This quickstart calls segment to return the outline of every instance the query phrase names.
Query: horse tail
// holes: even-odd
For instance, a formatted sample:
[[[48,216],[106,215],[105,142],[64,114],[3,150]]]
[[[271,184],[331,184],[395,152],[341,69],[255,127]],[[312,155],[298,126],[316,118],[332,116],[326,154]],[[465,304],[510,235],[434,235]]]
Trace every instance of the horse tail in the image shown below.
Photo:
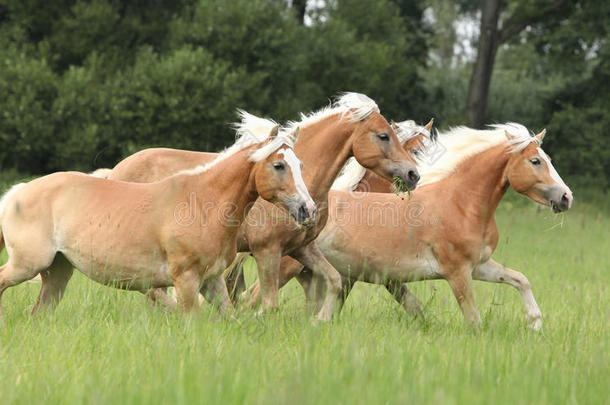
[[[244,264],[251,255],[248,253],[238,253],[235,259],[225,272],[224,276],[231,301],[235,304],[242,292],[246,290],[246,285],[244,275]]]
[[[26,183],[20,183],[12,186],[0,199],[0,252],[2,251],[5,245],[3,233],[2,229],[3,217],[7,206],[10,199],[19,189],[23,187]]]

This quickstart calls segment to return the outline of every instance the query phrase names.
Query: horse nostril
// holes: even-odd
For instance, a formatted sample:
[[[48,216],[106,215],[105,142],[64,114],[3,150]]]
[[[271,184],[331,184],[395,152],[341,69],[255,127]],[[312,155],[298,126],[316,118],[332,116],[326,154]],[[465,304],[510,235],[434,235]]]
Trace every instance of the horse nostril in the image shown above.
[[[408,175],[409,179],[415,183],[417,183],[418,182],[420,178],[419,174],[412,170],[408,172]]]
[[[568,203],[567,202],[569,201],[567,193],[564,193],[562,197],[562,202]]]
[[[299,220],[303,221],[309,217],[309,214],[307,208],[305,204],[301,204],[299,208]]]

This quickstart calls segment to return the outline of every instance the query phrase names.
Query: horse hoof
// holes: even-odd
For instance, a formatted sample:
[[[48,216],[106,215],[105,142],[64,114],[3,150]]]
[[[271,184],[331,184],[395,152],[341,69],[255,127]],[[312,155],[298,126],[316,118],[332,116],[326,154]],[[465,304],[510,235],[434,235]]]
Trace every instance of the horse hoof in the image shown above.
[[[528,323],[528,328],[531,330],[538,332],[542,330],[542,319],[539,317],[532,320]]]

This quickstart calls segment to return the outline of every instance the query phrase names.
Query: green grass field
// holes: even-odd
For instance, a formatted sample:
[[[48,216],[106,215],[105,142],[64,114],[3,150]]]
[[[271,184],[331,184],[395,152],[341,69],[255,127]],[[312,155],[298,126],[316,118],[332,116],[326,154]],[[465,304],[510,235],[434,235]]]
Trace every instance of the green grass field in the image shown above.
[[[610,209],[577,200],[572,211],[557,216],[518,197],[501,204],[497,216],[502,236],[494,258],[528,275],[545,319],[542,334],[526,330],[524,309],[519,294],[512,287],[474,282],[484,326],[478,333],[468,330],[453,296],[444,281],[413,283],[412,290],[424,303],[427,323],[410,320],[386,292],[376,286],[358,285],[339,318],[331,323],[314,326],[305,311],[303,294],[294,280],[282,292],[281,312],[258,318],[251,312],[238,313],[237,320],[222,319],[207,304],[197,317],[168,314],[150,307],[142,295],[103,287],[76,273],[57,312],[33,319],[28,316],[40,286],[28,283],[7,290],[3,297],[5,323],[0,329],[0,403],[47,404],[86,403],[266,403],[440,403],[581,404],[608,403],[610,375],[610,304],[608,282],[610,266]]]

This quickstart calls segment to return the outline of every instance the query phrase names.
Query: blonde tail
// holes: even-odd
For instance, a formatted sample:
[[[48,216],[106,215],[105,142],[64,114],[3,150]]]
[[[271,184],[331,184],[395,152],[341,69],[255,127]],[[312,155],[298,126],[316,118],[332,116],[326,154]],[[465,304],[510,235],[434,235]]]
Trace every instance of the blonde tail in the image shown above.
[[[14,185],[4,194],[0,200],[0,253],[5,246],[3,234],[2,229],[3,215],[9,200],[20,188],[27,183],[21,183]]]

